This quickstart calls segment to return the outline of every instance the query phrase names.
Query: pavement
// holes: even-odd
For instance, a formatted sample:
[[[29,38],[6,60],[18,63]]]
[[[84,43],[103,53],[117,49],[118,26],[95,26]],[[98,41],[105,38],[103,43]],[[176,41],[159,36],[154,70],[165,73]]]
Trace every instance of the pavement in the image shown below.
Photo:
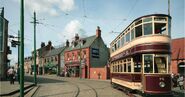
[[[15,82],[12,86],[9,81],[0,81],[0,96],[10,96],[16,94],[16,93],[19,94],[19,86],[18,82]],[[30,94],[29,91],[28,89],[28,95],[33,95],[37,90],[38,89],[34,87],[33,83],[29,82],[25,82],[24,84],[25,90],[28,88],[32,88],[30,90]],[[181,97],[185,97],[183,95],[185,94],[185,90],[180,90],[180,88],[178,87],[176,87],[172,89],[172,93],[173,91],[174,95],[180,94],[183,96]],[[25,96],[28,97],[32,97],[30,96]],[[180,97],[178,96],[173,96],[176,97]],[[101,81],[103,80],[98,80]],[[105,80],[108,81],[110,80]],[[68,92],[70,91],[65,91]]]
[[[0,96],[11,96],[16,94],[17,95],[18,95],[20,90],[20,86],[18,82],[13,83],[15,84],[10,84],[10,82],[8,81],[0,81]],[[34,84],[29,82],[24,82],[24,88],[25,92],[27,92],[26,89],[27,91],[29,87],[30,88],[34,86]]]

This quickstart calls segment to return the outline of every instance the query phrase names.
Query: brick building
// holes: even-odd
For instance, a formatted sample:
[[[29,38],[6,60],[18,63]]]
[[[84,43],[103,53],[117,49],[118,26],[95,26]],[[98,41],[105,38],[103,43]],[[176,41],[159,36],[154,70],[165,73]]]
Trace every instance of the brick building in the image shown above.
[[[4,8],[2,8],[2,10],[0,14],[0,79],[3,80],[1,79],[6,79],[7,77],[6,72],[8,68],[9,63],[10,65],[10,60],[8,60],[7,55],[10,54],[11,54],[10,47],[8,45],[8,20],[4,18]]]
[[[170,50],[172,50],[171,63],[171,69],[173,73],[178,74],[176,73],[183,74],[184,74],[185,70],[185,38],[179,38],[177,39],[173,39],[171,45],[172,49]]]
[[[96,31],[96,35],[90,36],[91,37],[81,38],[77,35],[79,34],[76,34],[74,39],[71,43],[71,44],[66,50],[64,55],[65,57],[65,73],[66,71],[68,75],[72,77],[79,77],[93,79],[107,79],[108,76],[107,75],[109,71],[107,70],[109,70],[107,66],[108,61],[109,57],[109,50],[106,45],[105,45],[103,40],[101,37],[101,31],[99,27],[98,27]],[[69,42],[68,41],[65,43],[69,45]]]

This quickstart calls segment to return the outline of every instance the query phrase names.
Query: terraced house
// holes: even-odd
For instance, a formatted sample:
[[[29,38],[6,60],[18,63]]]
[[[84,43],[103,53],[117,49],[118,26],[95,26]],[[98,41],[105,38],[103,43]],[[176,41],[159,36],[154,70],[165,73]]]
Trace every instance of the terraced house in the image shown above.
[[[108,70],[107,66],[109,57],[109,50],[101,37],[101,31],[99,26],[98,28],[97,26],[96,35],[91,36],[84,38],[80,38],[77,33],[73,41],[72,41],[70,46],[66,49],[65,54],[65,72],[66,76],[75,77],[79,77],[93,79],[107,79]]]
[[[60,73],[62,69],[63,71],[64,63],[64,52],[67,46],[65,46],[61,47],[55,48],[47,52],[47,53],[44,57],[43,63],[44,69],[44,74],[50,74],[54,73],[55,75],[55,72],[58,76]]]

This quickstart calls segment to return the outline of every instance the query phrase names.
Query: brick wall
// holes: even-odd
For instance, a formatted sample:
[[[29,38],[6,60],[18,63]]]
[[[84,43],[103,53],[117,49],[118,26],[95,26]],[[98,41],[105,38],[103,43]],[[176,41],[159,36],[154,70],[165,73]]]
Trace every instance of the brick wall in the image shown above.
[[[90,79],[99,79],[106,80],[107,78],[107,69],[105,68],[90,68]]]

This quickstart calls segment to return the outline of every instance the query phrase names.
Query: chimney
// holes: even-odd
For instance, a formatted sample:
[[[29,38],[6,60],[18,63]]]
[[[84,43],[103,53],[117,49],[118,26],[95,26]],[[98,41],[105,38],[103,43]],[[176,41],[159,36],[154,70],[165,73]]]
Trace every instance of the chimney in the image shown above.
[[[69,41],[67,39],[66,44],[66,46],[69,47]]]
[[[79,38],[78,34],[75,34],[75,41],[79,40]]]
[[[45,47],[45,43],[43,42],[41,42],[41,48],[44,47]]]
[[[52,42],[50,41],[48,41],[48,45],[51,46],[52,44]]]
[[[99,26],[97,26],[96,33],[96,37],[101,37],[101,31]]]

